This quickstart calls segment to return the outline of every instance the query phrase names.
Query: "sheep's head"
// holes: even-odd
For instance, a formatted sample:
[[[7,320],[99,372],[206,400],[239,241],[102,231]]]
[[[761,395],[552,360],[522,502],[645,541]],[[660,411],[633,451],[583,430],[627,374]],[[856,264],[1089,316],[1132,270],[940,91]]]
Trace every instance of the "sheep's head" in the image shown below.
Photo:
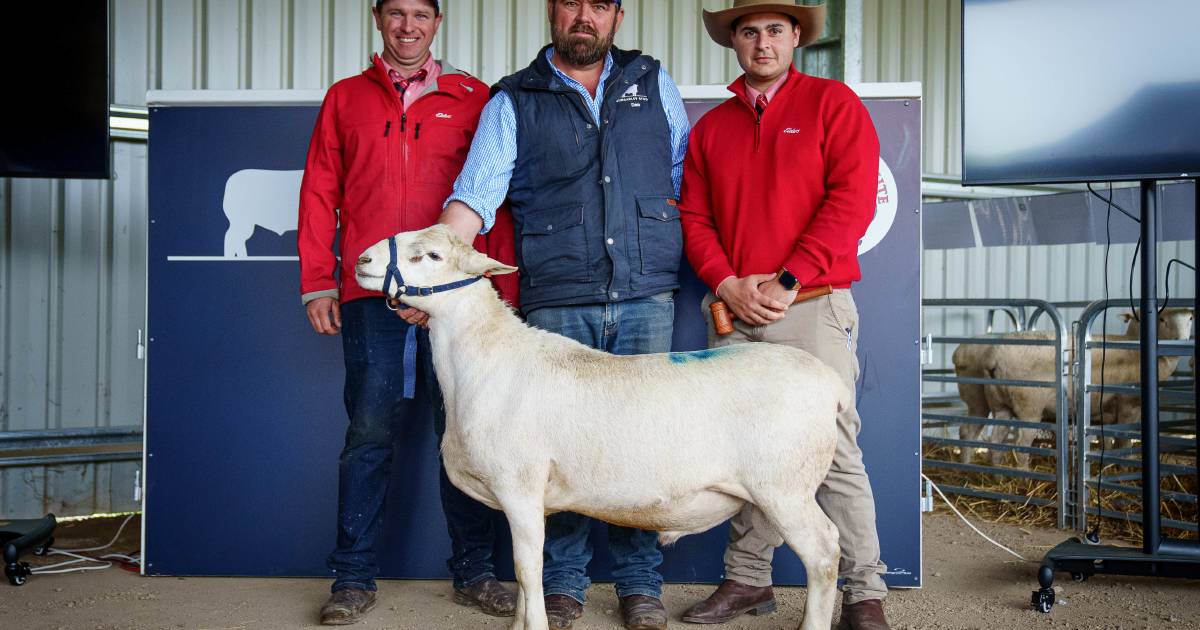
[[[1191,337],[1193,322],[1193,309],[1184,307],[1173,307],[1164,309],[1158,315],[1158,338],[1165,340],[1185,340]],[[1135,338],[1140,338],[1140,323],[1129,313],[1124,313],[1120,316],[1128,323],[1126,335]]]
[[[463,241],[448,226],[437,225],[418,231],[400,233],[391,238],[396,240],[396,265],[406,286],[433,287],[479,276],[512,273],[518,269],[498,262],[480,253]],[[389,239],[384,239],[365,250],[358,259],[355,270],[357,281],[365,289],[382,292],[390,257]],[[423,308],[422,303],[429,300],[431,296],[400,296],[405,303]],[[389,289],[389,297],[397,297],[398,286],[394,280]]]

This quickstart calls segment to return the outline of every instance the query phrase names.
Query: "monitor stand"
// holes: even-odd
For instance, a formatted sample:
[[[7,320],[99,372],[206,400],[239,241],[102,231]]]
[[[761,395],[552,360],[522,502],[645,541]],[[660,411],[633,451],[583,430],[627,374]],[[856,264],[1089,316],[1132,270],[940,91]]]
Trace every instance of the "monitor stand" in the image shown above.
[[[1046,554],[1038,571],[1039,590],[1032,591],[1032,606],[1043,613],[1049,613],[1055,602],[1053,582],[1055,572],[1068,572],[1077,583],[1097,574],[1200,578],[1200,542],[1162,538],[1161,519],[1159,465],[1159,421],[1157,357],[1157,325],[1142,326],[1140,375],[1143,392],[1155,395],[1142,395],[1142,484],[1143,544],[1140,550],[1136,548],[1088,544],[1077,538],[1061,543]],[[1141,286],[1140,317],[1142,322],[1157,322],[1157,230],[1158,212],[1155,180],[1142,180],[1141,185]],[[1200,179],[1196,179],[1196,225],[1200,228]],[[1200,461],[1200,413],[1196,413],[1196,454]],[[1200,279],[1194,294],[1200,299]]]

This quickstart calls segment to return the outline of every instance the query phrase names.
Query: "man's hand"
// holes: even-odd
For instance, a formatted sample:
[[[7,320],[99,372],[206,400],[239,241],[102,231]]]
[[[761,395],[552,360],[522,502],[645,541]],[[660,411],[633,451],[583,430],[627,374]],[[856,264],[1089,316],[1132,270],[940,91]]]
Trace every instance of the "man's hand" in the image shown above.
[[[749,324],[758,326],[765,325],[783,318],[791,301],[784,302],[761,291],[759,285],[775,279],[774,274],[754,274],[743,278],[728,277],[717,287],[716,295],[723,300],[736,317]],[[782,291],[782,286],[777,287]]]
[[[472,244],[475,238],[483,226],[482,217],[464,203],[457,200],[450,202],[441,215],[438,222],[448,226],[467,244]]]
[[[777,276],[772,279],[759,285],[758,290],[765,295],[775,300],[789,305],[793,303],[800,290],[799,284],[794,290],[789,290],[783,287]]]
[[[337,335],[342,325],[339,301],[331,297],[321,297],[306,303],[306,314],[315,332],[328,335]]]
[[[429,315],[423,311],[412,307],[405,307],[401,301],[395,298],[389,298],[388,301],[392,308],[397,309],[396,314],[409,324],[416,325],[426,328],[428,328]]]

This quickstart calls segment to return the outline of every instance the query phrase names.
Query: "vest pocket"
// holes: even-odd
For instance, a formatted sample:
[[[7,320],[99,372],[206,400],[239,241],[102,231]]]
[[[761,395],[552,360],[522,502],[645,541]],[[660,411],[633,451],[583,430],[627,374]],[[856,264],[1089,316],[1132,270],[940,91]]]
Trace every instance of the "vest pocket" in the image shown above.
[[[526,214],[522,220],[520,246],[522,257],[522,266],[531,286],[542,286],[560,282],[584,282],[590,279],[583,214],[583,203],[538,210]]]
[[[672,198],[659,196],[637,196],[636,200],[639,212],[638,229],[638,242],[640,254],[642,274],[663,273],[674,273],[678,272],[682,248],[682,236],[679,211]]]

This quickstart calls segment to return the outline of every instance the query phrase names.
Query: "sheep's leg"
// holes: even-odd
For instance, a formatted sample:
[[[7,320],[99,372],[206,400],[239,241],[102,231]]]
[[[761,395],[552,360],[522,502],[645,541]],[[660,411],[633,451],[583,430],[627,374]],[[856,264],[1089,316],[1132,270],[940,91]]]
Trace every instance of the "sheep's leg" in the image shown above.
[[[534,499],[522,497],[514,500],[499,499],[510,526],[515,573],[519,586],[516,615],[510,630],[548,630],[548,621],[546,616],[542,585],[543,548],[545,531],[544,510],[540,503]]]
[[[1020,446],[1031,447],[1042,429],[1028,428],[1019,428],[1013,430],[1009,433],[1010,442]],[[1030,469],[1031,458],[1031,454],[1027,452],[1015,451],[1013,452],[1016,462],[1016,467],[1027,470]],[[1024,417],[1018,416],[1022,421],[1031,422],[1041,422],[1041,412],[1034,414],[1028,414]]]
[[[1016,430],[1008,427],[996,425],[993,429],[991,441],[995,443],[1011,443],[1012,439],[1012,432]],[[989,455],[990,461],[993,466],[999,466],[1004,465],[1007,451],[1002,449],[989,449]],[[1009,420],[1013,417],[1009,409],[997,409],[993,411],[994,419]]]
[[[239,223],[230,218],[230,225],[225,234],[224,241],[224,257],[247,257],[247,242],[253,235],[255,224],[249,224]]]
[[[962,384],[959,387],[959,395],[967,407],[968,416],[985,418],[989,416],[990,410],[984,394],[984,385]],[[989,425],[975,424],[963,424],[959,426],[960,439],[971,441],[978,441]],[[965,463],[971,463],[976,448],[963,446],[960,451],[960,462]],[[971,373],[964,376],[986,376],[986,374],[977,374]]]
[[[802,561],[806,571],[808,584],[806,606],[800,630],[828,630],[831,626],[836,598],[838,571],[840,556],[838,530],[817,503],[812,492],[803,492],[775,500],[754,495],[754,503],[771,522],[782,537]]]

